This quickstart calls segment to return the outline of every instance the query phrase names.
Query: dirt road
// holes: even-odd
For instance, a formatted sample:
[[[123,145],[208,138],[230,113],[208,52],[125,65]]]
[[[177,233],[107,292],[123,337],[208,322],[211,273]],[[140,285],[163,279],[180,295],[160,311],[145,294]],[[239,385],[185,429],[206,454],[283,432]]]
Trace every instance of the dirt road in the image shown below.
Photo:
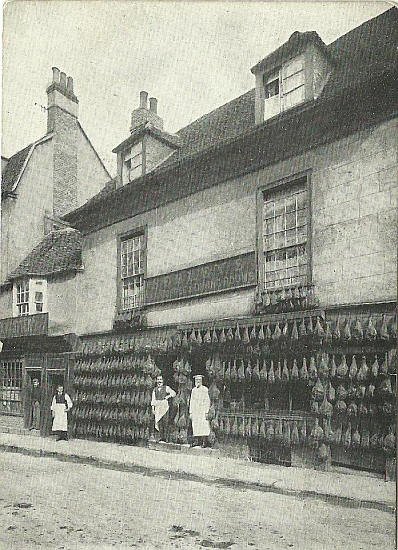
[[[38,548],[56,550],[107,550],[111,548],[125,549],[198,550],[205,548],[267,550],[336,550],[349,548],[353,550],[381,549],[385,550],[394,549],[394,517],[386,512],[348,508],[311,499],[302,499],[257,491],[211,486],[196,482],[101,469],[92,466],[60,461],[52,458],[40,458],[8,453],[0,453],[0,550],[29,550]]]

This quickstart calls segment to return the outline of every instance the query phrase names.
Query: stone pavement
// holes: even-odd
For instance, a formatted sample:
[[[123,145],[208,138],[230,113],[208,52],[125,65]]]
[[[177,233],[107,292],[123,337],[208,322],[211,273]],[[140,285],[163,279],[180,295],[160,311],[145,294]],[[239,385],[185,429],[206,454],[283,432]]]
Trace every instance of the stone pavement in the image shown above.
[[[337,472],[323,472],[309,469],[268,465],[221,457],[214,453],[207,453],[205,449],[192,449],[188,452],[168,452],[140,447],[77,439],[57,442],[53,437],[46,438],[10,433],[0,433],[0,450],[57,458],[63,460],[88,463],[104,468],[115,469],[138,472],[144,475],[158,476],[166,478],[177,478],[245,489],[253,489],[306,498],[311,497],[346,506],[354,507],[373,508],[394,513],[396,498],[395,483],[370,475],[355,475]]]

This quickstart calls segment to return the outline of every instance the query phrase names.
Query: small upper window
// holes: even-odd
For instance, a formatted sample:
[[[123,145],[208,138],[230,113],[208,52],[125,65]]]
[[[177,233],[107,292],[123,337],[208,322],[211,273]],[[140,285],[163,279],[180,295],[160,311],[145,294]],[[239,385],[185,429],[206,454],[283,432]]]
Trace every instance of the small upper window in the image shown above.
[[[14,316],[21,316],[30,315],[38,313],[43,313],[47,311],[47,280],[29,279],[25,279],[19,281],[14,284],[14,290],[13,313]]]
[[[23,281],[16,284],[16,304],[19,317],[20,316],[29,314],[29,281]]]
[[[265,90],[265,99],[280,95],[279,94],[279,77],[266,83],[264,88]]]
[[[124,175],[123,179],[124,183],[130,182],[142,175],[143,171],[143,156],[142,143],[140,142],[131,147],[131,149],[125,153],[124,158]]]
[[[284,63],[281,68],[271,74],[267,74],[263,76],[264,96],[264,121],[276,115],[285,110],[305,101],[305,65],[303,56],[299,56]]]
[[[43,312],[43,303],[44,299],[43,292],[37,292],[36,290],[35,295],[35,311],[38,312]]]

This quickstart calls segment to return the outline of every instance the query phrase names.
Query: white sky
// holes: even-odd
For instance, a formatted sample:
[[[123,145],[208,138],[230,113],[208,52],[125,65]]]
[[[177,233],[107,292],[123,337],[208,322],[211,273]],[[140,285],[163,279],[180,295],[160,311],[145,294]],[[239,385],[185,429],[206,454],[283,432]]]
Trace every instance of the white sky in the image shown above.
[[[316,30],[326,43],[389,8],[391,4],[384,2],[227,2],[148,2],[43,0],[35,1],[18,0],[8,3],[3,10],[3,115],[2,154],[8,157],[46,132],[46,115],[37,104],[47,106],[45,90],[51,79],[51,66],[56,66],[74,78],[75,91],[80,103],[80,121],[107,167],[114,175],[115,161],[111,149],[128,136],[131,110],[138,106],[140,89],[159,99],[158,113],[164,118],[166,130],[173,132],[253,87],[254,79],[249,68],[288,39],[293,31]]]

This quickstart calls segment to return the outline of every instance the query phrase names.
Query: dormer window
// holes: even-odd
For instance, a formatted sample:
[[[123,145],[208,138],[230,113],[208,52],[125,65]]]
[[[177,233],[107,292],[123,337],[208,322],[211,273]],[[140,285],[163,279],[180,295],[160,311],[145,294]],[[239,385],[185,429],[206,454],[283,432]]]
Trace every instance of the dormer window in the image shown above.
[[[315,31],[310,31],[304,33],[296,32],[292,34],[288,41],[257,64],[251,69],[256,78],[255,113],[255,122],[258,124],[295,106],[318,97],[327,81],[331,68],[331,62],[325,45]]]
[[[266,120],[304,101],[305,99],[305,83],[304,56],[299,56],[283,64],[282,67],[271,73],[263,75],[264,115],[264,120]]]
[[[143,151],[142,142],[140,141],[134,145],[125,153],[124,158],[124,164],[123,168],[124,172],[124,176],[123,181],[127,183],[132,181],[143,174]]]

